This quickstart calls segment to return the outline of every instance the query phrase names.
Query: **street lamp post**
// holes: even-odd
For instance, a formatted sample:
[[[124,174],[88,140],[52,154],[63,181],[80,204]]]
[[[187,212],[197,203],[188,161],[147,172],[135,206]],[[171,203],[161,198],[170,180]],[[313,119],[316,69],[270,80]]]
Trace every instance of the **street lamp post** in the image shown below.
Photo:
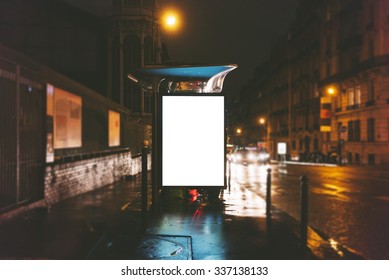
[[[342,92],[343,90],[340,84],[336,85],[335,83],[330,85],[326,86],[320,100],[320,116],[321,122],[320,131],[322,132],[331,133],[331,129],[332,125],[331,125],[333,118],[333,114],[334,108],[332,107],[334,98]],[[341,137],[340,129],[339,127],[337,132],[338,136],[338,149],[337,147],[338,162],[341,166],[342,162],[344,145],[344,141]],[[331,152],[332,154],[333,149],[329,150],[328,145],[328,140],[326,148],[327,152]]]
[[[258,121],[260,125],[261,129],[262,127],[264,131],[264,133],[260,133],[260,139],[263,139],[263,142],[266,143],[266,148],[270,153],[269,145],[268,140],[269,142],[268,127],[268,120],[264,117],[260,117]]]
[[[236,143],[240,146],[243,145],[243,140],[242,142],[243,134],[243,129],[239,127],[237,129],[236,127],[235,134],[236,138],[234,142],[238,142]]]
[[[157,131],[159,131],[161,123],[160,119],[158,115],[159,99],[160,97],[158,93],[159,91],[161,81],[158,77],[154,77],[151,82],[152,86],[153,101],[152,120],[152,128],[153,126],[152,135],[152,190],[152,210],[155,212],[157,209],[158,204],[158,200],[159,184],[161,176],[159,169],[160,148],[158,145]],[[178,23],[177,17],[178,13],[177,12],[165,11],[161,17],[162,21],[162,26],[166,29],[172,29],[176,30]],[[158,59],[156,51],[155,39],[156,16],[156,0],[153,4],[152,17],[152,57],[154,64],[158,64]]]

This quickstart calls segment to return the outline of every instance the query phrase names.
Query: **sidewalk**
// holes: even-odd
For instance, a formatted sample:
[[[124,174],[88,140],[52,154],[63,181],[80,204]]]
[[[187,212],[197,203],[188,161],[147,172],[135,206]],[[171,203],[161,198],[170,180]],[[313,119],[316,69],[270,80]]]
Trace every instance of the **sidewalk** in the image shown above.
[[[166,189],[161,193],[159,209],[156,214],[149,213],[148,222],[144,228],[141,218],[140,176],[132,180],[119,182],[114,185],[64,201],[48,209],[42,208],[33,210],[0,224],[0,259],[173,259],[220,260],[249,259],[359,259],[360,257],[336,244],[331,243],[310,229],[308,235],[310,249],[302,256],[298,222],[285,213],[276,209],[272,209],[271,220],[266,217],[266,205],[264,200],[237,184],[232,184],[231,189],[224,190],[220,196],[220,200],[210,201],[201,196],[196,197],[195,192],[188,196],[184,189]]]

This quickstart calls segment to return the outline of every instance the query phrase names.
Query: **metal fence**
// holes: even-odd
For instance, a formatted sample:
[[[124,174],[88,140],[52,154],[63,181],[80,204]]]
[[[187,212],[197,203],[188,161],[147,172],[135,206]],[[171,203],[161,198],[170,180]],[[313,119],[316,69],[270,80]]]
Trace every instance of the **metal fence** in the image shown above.
[[[45,93],[43,84],[39,76],[17,64],[10,62],[3,58],[0,58],[0,211],[25,203],[35,201],[42,198],[44,193],[43,187],[45,158]]]

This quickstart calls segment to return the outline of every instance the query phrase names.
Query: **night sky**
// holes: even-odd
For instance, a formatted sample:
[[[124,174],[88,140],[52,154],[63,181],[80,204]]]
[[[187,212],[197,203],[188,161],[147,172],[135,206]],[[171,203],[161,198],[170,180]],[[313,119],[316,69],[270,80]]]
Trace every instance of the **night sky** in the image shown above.
[[[286,33],[290,24],[294,18],[299,0],[187,0],[159,0],[160,7],[173,7],[181,13],[183,24],[179,32],[173,34],[169,33],[163,33],[163,40],[168,46],[169,54],[172,60],[187,63],[222,64],[238,64],[239,68],[228,75],[225,82],[224,90],[225,94],[230,96],[236,94],[248,81],[253,76],[255,68],[265,60],[272,46],[278,38]],[[111,0],[65,0],[97,14],[104,14]]]

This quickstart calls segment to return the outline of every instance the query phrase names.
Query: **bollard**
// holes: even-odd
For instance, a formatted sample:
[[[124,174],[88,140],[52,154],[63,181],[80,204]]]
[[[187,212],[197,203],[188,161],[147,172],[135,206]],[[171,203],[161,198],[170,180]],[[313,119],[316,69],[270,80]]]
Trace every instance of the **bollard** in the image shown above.
[[[266,232],[266,236],[268,240],[268,241],[271,245],[273,242],[272,226],[271,207],[271,170],[269,167],[267,170],[266,193],[266,225],[267,229]]]
[[[266,186],[267,184],[266,191],[266,213],[267,217],[270,217],[271,213],[271,170],[269,167],[267,170],[267,177]]]
[[[308,218],[308,177],[304,175],[300,177],[301,189],[301,222],[300,226],[301,242],[301,249],[302,257],[304,258],[306,253],[307,243]]]
[[[228,189],[230,192],[231,188],[231,161],[229,161],[228,164]]]
[[[146,139],[143,143],[142,152],[142,186],[141,193],[142,201],[141,205],[142,213],[142,229],[146,229],[147,225],[148,198],[147,183],[147,166],[148,146],[148,142]]]

